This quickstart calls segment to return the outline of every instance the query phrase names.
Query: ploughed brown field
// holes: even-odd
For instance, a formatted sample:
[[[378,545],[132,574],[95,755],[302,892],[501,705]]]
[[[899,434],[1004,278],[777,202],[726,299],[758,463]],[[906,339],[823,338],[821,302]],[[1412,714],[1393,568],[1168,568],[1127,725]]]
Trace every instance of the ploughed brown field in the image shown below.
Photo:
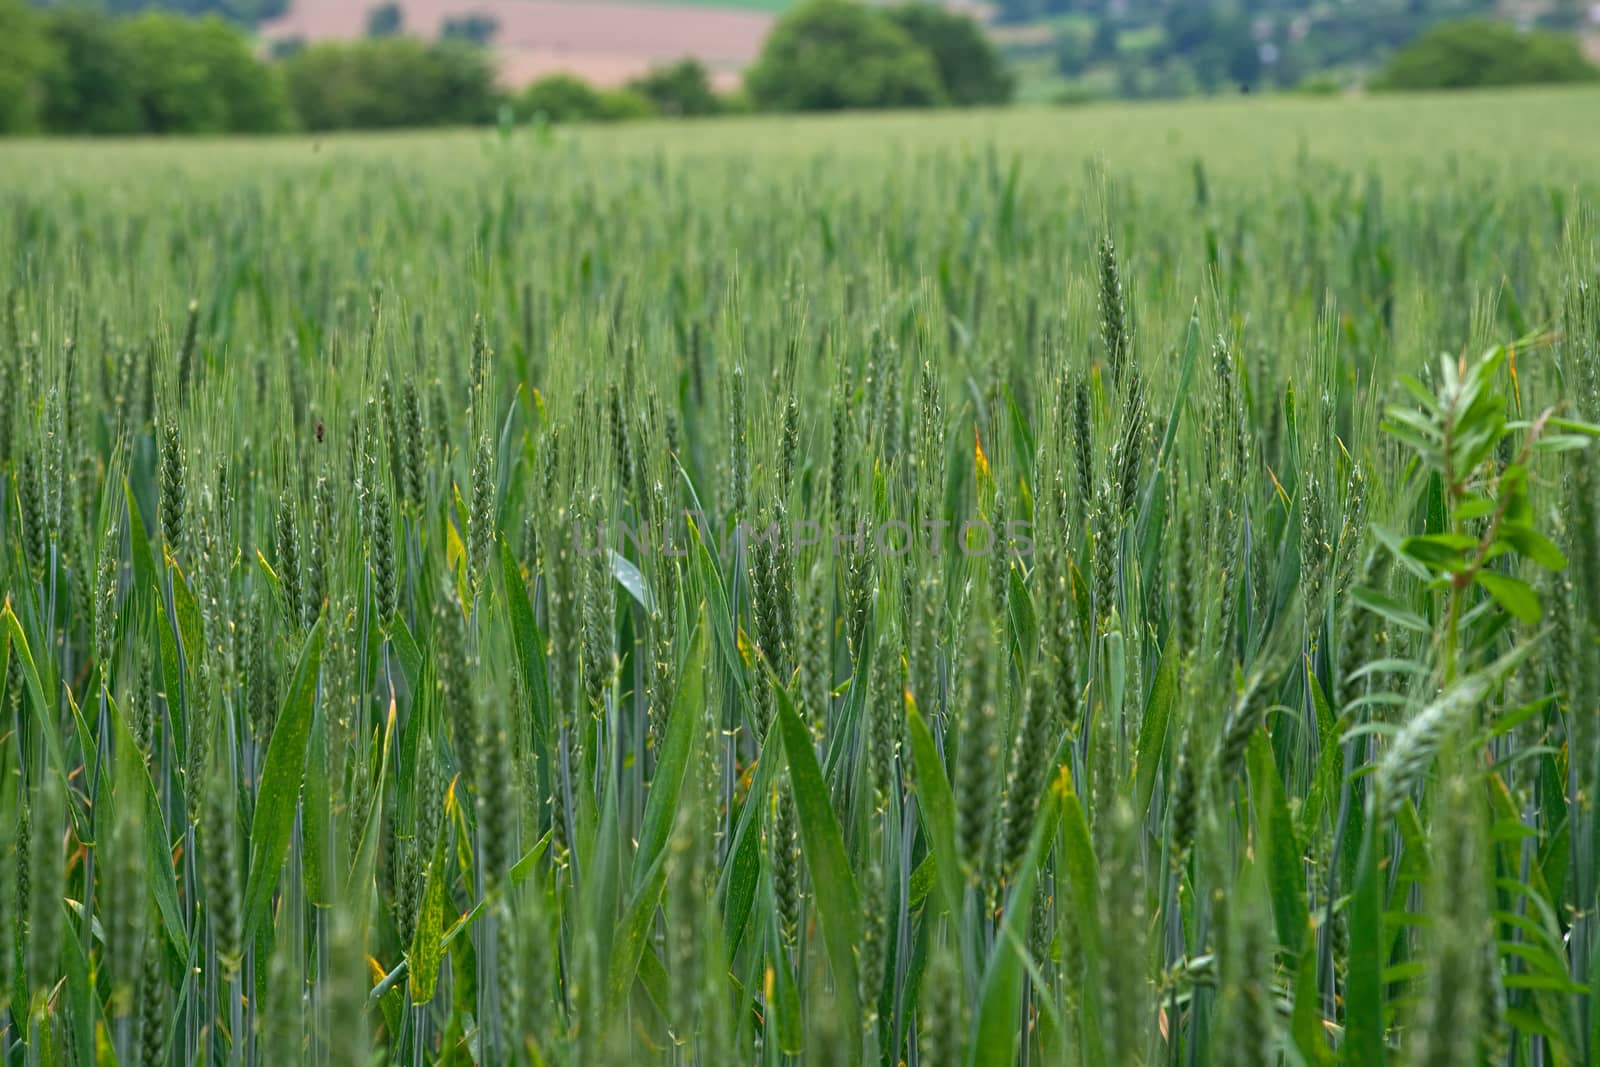
[[[401,0],[406,31],[426,37],[436,36],[445,19],[477,13],[497,17],[500,27],[492,45],[500,61],[502,81],[516,87],[554,72],[571,72],[601,86],[617,86],[655,66],[691,55],[709,66],[720,89],[737,86],[741,69],[754,60],[773,21],[772,14],[681,4],[615,3],[604,0]],[[300,38],[310,41],[357,38],[364,34],[369,10],[379,0],[297,0],[288,14],[263,26],[268,39]]]

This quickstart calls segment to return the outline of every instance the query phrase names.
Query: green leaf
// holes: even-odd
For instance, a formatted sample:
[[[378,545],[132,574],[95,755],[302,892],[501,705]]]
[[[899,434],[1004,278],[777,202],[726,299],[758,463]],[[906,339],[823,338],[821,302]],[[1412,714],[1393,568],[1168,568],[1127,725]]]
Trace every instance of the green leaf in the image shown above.
[[[295,811],[298,804],[312,722],[326,622],[324,616],[308,635],[268,746],[251,832],[250,866],[244,900],[245,942],[253,941],[258,926],[269,919],[272,898],[288,852]]]
[[[727,668],[728,676],[743,694],[748,684],[744,662],[739,653],[738,642],[723,583],[715,561],[698,528],[691,524],[688,532],[693,543],[693,552],[697,565],[718,651]]]
[[[372,787],[368,814],[344,888],[346,898],[365,902],[372,892],[378,841],[381,836],[385,793],[388,784],[392,745],[396,728],[397,714],[395,705],[391,699],[385,721],[376,781]],[[364,922],[366,918],[366,908],[357,908],[356,915]]]
[[[64,989],[68,1010],[65,1015],[70,1028],[67,1034],[73,1054],[65,1059],[82,1064],[95,1063],[93,1035],[97,1005],[91,991],[89,963],[83,943],[75,933],[65,933],[61,940],[62,965],[65,978]],[[65,920],[70,930],[76,917],[72,910],[63,903],[63,910],[67,912]]]
[[[1005,907],[1001,936],[991,956],[982,986],[978,1016],[968,1060],[971,1067],[1011,1067],[1016,1061],[1024,968],[1020,948],[1026,940],[1039,868],[1053,844],[1066,790],[1062,781],[1045,793],[1025,862],[1019,870]]]
[[[8,598],[0,615],[0,625],[10,634],[11,654],[20,666],[30,699],[28,703],[32,708],[45,744],[47,755],[60,778],[65,797],[72,798],[71,777],[51,703],[47,701],[44,687],[20,621],[15,614]],[[77,822],[77,805],[69,801],[69,808]]]
[[[1008,573],[1008,589],[1007,607],[1014,642],[1012,652],[1019,673],[1026,677],[1033,656],[1039,645],[1039,632],[1035,609],[1018,567],[1010,567]]]
[[[1401,542],[1401,551],[1410,558],[1432,569],[1454,571],[1465,569],[1467,564],[1465,552],[1476,546],[1476,541],[1464,535],[1450,534],[1430,534],[1407,537]]]
[[[1024,413],[1007,386],[1003,390],[1009,418],[1014,455],[1019,461],[1024,477],[1029,478],[1037,451],[1036,439]]]
[[[907,904],[909,909],[914,910],[920,907],[939,882],[938,866],[931,852],[922,859],[913,871],[908,883]]]
[[[1088,823],[1078,797],[1069,791],[1062,800],[1061,827],[1063,834],[1063,850],[1059,860],[1066,876],[1066,890],[1063,899],[1069,903],[1068,918],[1082,953],[1084,973],[1092,976],[1101,974],[1102,951],[1099,920],[1100,900],[1098,867]],[[1102,1057],[1103,1046],[1100,1035],[1100,1021],[1102,1017],[1101,982],[1088,980],[1083,987],[1084,1006],[1083,1019],[1085,1046],[1091,1053],[1089,1060],[1094,1063]]]
[[[1433,414],[1437,414],[1439,410],[1439,405],[1432,392],[1413,375],[1403,374],[1399,376],[1399,382],[1412,396],[1415,401],[1426,411]],[[1405,410],[1391,408],[1390,412],[1397,410]]]
[[[405,1007],[405,1000],[397,983],[382,994],[378,1001],[385,1025],[389,1033],[394,1034],[401,1032],[400,1016]],[[376,961],[368,956],[368,967],[373,969],[380,982],[383,974]]]
[[[1148,813],[1153,793],[1156,772],[1165,747],[1170,711],[1177,689],[1178,647],[1177,641],[1169,641],[1148,700],[1137,743],[1135,769],[1135,815],[1141,821]]]
[[[1397,600],[1376,590],[1356,587],[1350,591],[1350,595],[1356,603],[1388,621],[1405,629],[1420,633],[1431,633],[1431,626],[1423,617],[1408,609]]]
[[[785,953],[774,949],[768,952],[768,963],[773,985],[769,1003],[776,1017],[779,1048],[790,1056],[799,1056],[804,1050],[802,1009],[797,985],[792,975],[789,961]],[[776,914],[774,909],[774,934],[769,940],[775,947],[778,943],[776,933]]]
[[[184,660],[190,679],[195,677],[204,654],[203,618],[196,598],[185,576],[175,562],[170,565],[174,611],[178,626]]]
[[[828,958],[833,971],[841,1018],[859,1019],[857,967],[855,951],[859,938],[860,902],[842,836],[822,774],[811,745],[810,734],[796,712],[782,687],[773,689],[779,704],[778,719],[796,805],[803,849]],[[859,1060],[859,1050],[851,1046],[850,1061]]]
[[[511,869],[511,885],[521,885],[548,849],[553,836],[553,830],[547,830],[540,839]],[[499,890],[492,891],[486,899],[480,899],[466,915],[462,916],[449,926],[441,940],[442,946],[449,947],[462,934],[469,931],[486,910],[486,905],[498,896]],[[446,869],[448,869],[448,853],[446,853]],[[445,891],[448,897],[448,886]]]
[[[409,690],[413,693],[420,692],[423,657],[419,647],[405,620],[403,613],[397,613],[392,625],[390,640]]]
[[[123,485],[129,519],[129,537],[132,551],[135,588],[152,589],[158,581],[158,573],[146,530],[138,507],[136,497],[125,479]]]
[[[167,825],[145,761],[139,752],[125,718],[108,695],[108,707],[119,759],[127,763],[121,772],[133,777],[142,793],[145,866],[150,889],[163,924],[178,956],[187,956],[188,948],[176,883],[171,845],[167,838]]]
[[[697,730],[704,725],[704,701],[708,626],[704,623],[702,611],[702,621],[695,630],[666,725],[666,736],[646,802],[633,865],[633,882],[636,890],[642,887],[650,871],[664,852],[677,815],[678,801]]]
[[[258,548],[255,555],[258,568],[271,591],[271,600],[277,604],[283,604],[283,596],[280,579]],[[290,620],[292,626],[297,627],[299,620]]]
[[[1295,980],[1290,1030],[1294,1043],[1305,1063],[1309,1065],[1332,1062],[1333,1057],[1324,1034],[1317,983],[1317,952],[1308,951],[1301,954]]]
[[[1382,878],[1379,865],[1379,834],[1386,834],[1386,830],[1375,816],[1368,821],[1356,863],[1357,875],[1350,904],[1349,921],[1350,954],[1348,963],[1345,1004],[1346,1034],[1344,1048],[1344,1062],[1371,1067],[1382,1067],[1386,1058],[1382,971],[1384,955],[1383,942],[1383,901]]]
[[[1550,571],[1564,570],[1568,564],[1567,558],[1550,539],[1526,523],[1504,522],[1500,529],[1500,539],[1509,543],[1523,556],[1538,565]]]
[[[1267,733],[1257,730],[1252,733],[1247,752],[1253,811],[1259,843],[1258,856],[1264,859],[1279,942],[1291,957],[1300,953],[1310,923],[1305,892],[1306,877],[1284,790]]]
[[[524,689],[530,701],[533,742],[542,780],[548,775],[544,769],[549,763],[551,752],[550,738],[551,728],[550,697],[547,677],[546,642],[534,616],[520,569],[506,541],[501,537],[499,544],[505,592],[514,639],[513,643],[521,673]]]
[[[1532,446],[1532,451],[1540,453],[1557,453],[1583,450],[1588,448],[1592,442],[1590,438],[1577,434],[1554,434],[1541,437]]]
[[[931,733],[914,702],[907,701],[907,716],[914,770],[917,804],[930,844],[930,854],[935,864],[943,898],[943,907],[950,915],[960,915],[963,896],[963,884],[956,844],[956,817],[953,793]]]
[[[1522,622],[1531,624],[1539,621],[1542,611],[1538,595],[1532,587],[1520,579],[1488,570],[1478,570],[1473,579],[1480,585],[1507,611]]]
[[[1147,579],[1150,573],[1148,564],[1158,557],[1156,540],[1163,526],[1159,521],[1166,505],[1166,476],[1184,408],[1190,397],[1190,383],[1196,366],[1200,343],[1200,327],[1197,300],[1186,328],[1178,384],[1153,469],[1142,491],[1135,528],[1140,532],[1141,557],[1147,565],[1140,570]]]
[[[332,855],[329,836],[332,823],[331,787],[327,767],[326,725],[323,714],[314,713],[311,732],[308,744],[304,779],[302,833],[302,854],[305,890],[308,901],[314,905],[329,906],[333,903],[335,885],[328,873]]]
[[[1554,428],[1592,437],[1600,437],[1600,425],[1567,418],[1553,417],[1547,420],[1547,424]]]
[[[1315,672],[1308,669],[1306,674],[1317,722],[1319,755],[1317,767],[1307,800],[1299,814],[1299,834],[1305,839],[1318,824],[1324,809],[1330,806],[1338,794],[1343,777],[1343,754],[1337,722]]]
[[[1197,299],[1185,332],[1184,352],[1179,377],[1179,384],[1158,454],[1158,462],[1164,463],[1176,439],[1183,406],[1189,395],[1189,386],[1196,364],[1199,348],[1200,326]]]
[[[611,1010],[620,1011],[637,975],[650,926],[658,909],[667,874],[666,852],[663,847],[642,874],[643,880],[626,908],[613,940],[610,961],[609,993]]]
[[[410,995],[414,1005],[428,1004],[433,998],[444,953],[442,937],[448,870],[448,859],[442,834],[435,846],[427,871],[424,891],[418,914],[415,934],[407,955]]]
[[[639,980],[651,1001],[664,1020],[671,1000],[670,979],[653,946],[647,942],[641,958],[638,972]]]
[[[169,616],[164,615],[156,624],[160,652],[165,701],[171,722],[171,741],[180,766],[186,757],[187,732],[183,697],[184,691],[184,682],[177,637]]]
[[[575,914],[588,922],[596,934],[597,947],[602,959],[609,959],[617,929],[614,919],[623,909],[626,898],[622,867],[623,839],[617,794],[619,775],[609,770],[615,763],[614,754],[608,754],[601,763],[604,784],[601,802],[594,814],[593,826],[587,835],[580,834],[580,847],[573,851],[584,877],[582,897],[573,902],[582,906]]]
[[[754,778],[739,816],[733,842],[719,878],[718,892],[722,902],[724,926],[723,935],[730,955],[738,950],[753,905],[760,874],[760,843],[763,803],[770,793],[773,776],[781,761],[782,742],[778,725],[775,721],[770,727],[755,768]]]
[[[1502,292],[1503,296],[1502,309],[1506,322],[1516,337],[1528,336],[1531,330],[1515,292],[1509,277],[1502,276]]]

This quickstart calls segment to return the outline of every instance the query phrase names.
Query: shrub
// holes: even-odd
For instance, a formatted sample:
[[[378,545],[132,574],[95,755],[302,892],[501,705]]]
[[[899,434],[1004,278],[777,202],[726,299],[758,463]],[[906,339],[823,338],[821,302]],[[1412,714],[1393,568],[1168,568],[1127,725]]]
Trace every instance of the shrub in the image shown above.
[[[45,27],[60,59],[44,76],[43,126],[54,131],[97,134],[129,134],[144,131],[144,117],[131,89],[137,58],[119,24],[92,8],[73,6],[49,14]]]
[[[130,58],[129,89],[145,130],[158,133],[271,132],[290,128],[292,117],[278,71],[259,60],[239,31],[219,17],[191,18],[151,11],[130,19],[118,28]]]
[[[1015,81],[1002,56],[979,24],[973,18],[918,0],[886,10],[887,17],[930,53],[938,67],[945,96],[951,103],[963,106],[1006,103],[1011,97]]]
[[[719,107],[724,115],[744,115],[753,113],[756,109],[755,103],[746,89],[742,87],[719,96]]]
[[[429,94],[424,99],[432,104],[431,113],[424,125],[477,125],[493,122],[503,96],[496,83],[496,70],[492,56],[475,44],[457,38],[439,41],[426,48]]]
[[[133,14],[149,10],[165,10],[189,16],[215,14],[236,22],[249,24],[281,15],[288,9],[288,0],[96,0],[94,7],[103,6],[106,11],[114,15]]]
[[[58,59],[51,42],[43,30],[39,16],[19,0],[0,0],[0,133],[28,132],[37,128],[41,106],[39,79],[57,65]]]
[[[722,110],[721,102],[712,88],[708,71],[703,64],[693,58],[686,58],[668,66],[655,68],[645,75],[630,82],[628,88],[646,98],[657,112],[664,115],[687,116],[699,116],[715,114]]]
[[[907,32],[882,13],[849,0],[805,0],[779,20],[767,39],[760,57],[747,74],[745,85],[758,106],[774,110],[826,110],[928,106],[945,102],[939,69],[932,55]]]
[[[491,62],[482,49],[456,40],[427,44],[406,37],[371,41],[314,44],[283,63],[290,97],[307,129],[383,128],[478,124],[493,120],[498,100]]]
[[[656,114],[656,107],[649,98],[630,88],[602,90],[571,74],[559,73],[543,78],[529,85],[517,100],[515,110],[520,119],[540,118],[553,123],[621,121],[649,117]]]
[[[464,15],[444,18],[440,33],[443,38],[458,38],[479,46],[488,46],[498,33],[500,28],[500,22],[496,16],[480,13],[472,13]]]
[[[1371,84],[1376,90],[1420,90],[1589,81],[1600,77],[1600,71],[1583,57],[1575,36],[1546,30],[1520,31],[1507,24],[1486,19],[1465,19],[1437,25],[1394,56],[1385,72]]]
[[[1075,107],[1102,102],[1107,98],[1105,93],[1081,82],[1069,84],[1056,93],[1052,100],[1055,105],[1065,107]]]
[[[600,98],[601,108],[598,118],[605,121],[622,121],[649,118],[657,114],[656,108],[650,99],[637,91],[629,88],[621,88],[602,92]]]
[[[1295,93],[1306,96],[1335,96],[1343,92],[1346,86],[1343,80],[1337,74],[1330,72],[1324,72],[1304,79],[1295,88]]]
[[[517,103],[517,111],[520,118],[528,119],[540,116],[552,123],[580,121],[592,121],[602,117],[604,102],[601,93],[588,83],[570,74],[554,74],[533,82],[522,93]]]
[[[371,38],[382,38],[398,36],[404,32],[404,19],[403,12],[399,4],[394,2],[387,2],[371,8],[368,12],[366,20],[366,35]]]

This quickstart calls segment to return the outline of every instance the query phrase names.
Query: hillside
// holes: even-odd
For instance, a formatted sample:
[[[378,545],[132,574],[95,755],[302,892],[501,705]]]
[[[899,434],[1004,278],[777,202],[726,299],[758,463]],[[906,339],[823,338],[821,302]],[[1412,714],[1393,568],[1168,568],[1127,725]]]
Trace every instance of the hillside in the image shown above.
[[[1585,0],[1308,0],[1030,0],[943,0],[983,21],[1017,72],[1018,99],[1027,102],[1204,95],[1220,92],[1314,88],[1327,91],[1362,84],[1399,49],[1439,22],[1483,15],[1518,26],[1577,33],[1582,49],[1600,61],[1600,5]],[[720,90],[736,88],[776,20],[799,0],[164,0],[104,0],[113,14],[157,7],[193,14],[216,13],[256,28],[268,48],[276,52],[308,41],[357,39],[371,32],[380,7],[389,9],[383,29],[428,38],[467,30],[493,50],[502,83],[511,88],[560,71],[608,88],[683,57],[694,57],[707,67]]]
[[[404,31],[426,37],[437,36],[447,20],[484,15],[498,24],[489,44],[499,57],[503,82],[514,87],[555,72],[572,72],[599,86],[617,86],[655,66],[690,56],[708,66],[719,89],[736,88],[742,69],[754,61],[769,30],[780,13],[797,0],[398,0]],[[369,15],[378,0],[291,0],[284,14],[261,22],[260,30],[268,41],[351,39],[366,34]],[[982,14],[989,9],[973,0],[960,0],[949,5]]]
[[[595,3],[590,0],[400,0],[404,31],[427,37],[437,36],[447,19],[479,14],[497,20],[498,26],[490,45],[499,57],[504,83],[516,86],[557,71],[571,72],[599,85],[618,85],[658,64],[693,55],[708,66],[722,89],[737,85],[740,70],[754,59],[776,15],[757,8],[781,6],[777,0],[752,0],[752,6],[741,8],[728,3]],[[299,0],[281,17],[262,23],[261,32],[269,41],[360,38],[366,31],[371,0]]]
[[[1021,99],[1166,98],[1234,91],[1314,89],[1330,91],[1361,84],[1400,50],[1440,22],[1487,17],[1519,27],[1578,34],[1581,48],[1600,55],[1600,7],[1587,0],[1353,0],[1335,4],[1322,0],[1216,0],[996,0],[990,12],[993,32],[1018,70]]]

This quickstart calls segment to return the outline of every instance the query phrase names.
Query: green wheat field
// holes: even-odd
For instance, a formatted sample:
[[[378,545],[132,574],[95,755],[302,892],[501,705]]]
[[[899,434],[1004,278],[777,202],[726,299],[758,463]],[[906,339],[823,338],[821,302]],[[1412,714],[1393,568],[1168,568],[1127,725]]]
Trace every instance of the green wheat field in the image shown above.
[[[0,1064],[1097,1065],[1580,1064],[1600,1058],[1600,451],[1600,140],[1588,135],[1600,93],[1296,100],[271,140],[8,143],[0,157],[0,856]]]

